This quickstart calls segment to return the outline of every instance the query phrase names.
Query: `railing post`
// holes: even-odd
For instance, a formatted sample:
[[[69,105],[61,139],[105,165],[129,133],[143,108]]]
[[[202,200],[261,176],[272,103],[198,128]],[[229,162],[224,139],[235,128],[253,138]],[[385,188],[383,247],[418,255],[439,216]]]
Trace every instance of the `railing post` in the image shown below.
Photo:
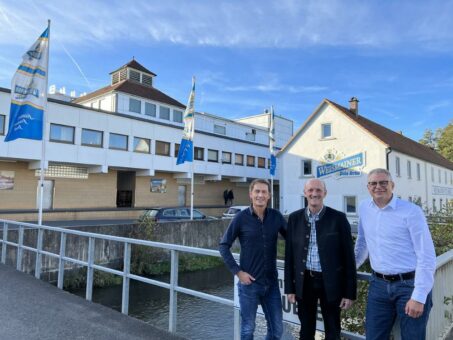
[[[234,307],[234,340],[240,340],[240,311],[238,308]]]
[[[36,253],[35,270],[35,278],[40,279],[41,273],[42,256],[41,251],[42,251],[43,235],[43,229],[39,228],[38,230],[37,239]]]
[[[171,250],[171,266],[170,287],[170,291],[169,314],[169,331],[174,333],[176,332],[177,316],[177,293],[174,288],[178,285],[179,258],[179,252],[175,250]]]
[[[128,315],[129,299],[129,288],[130,280],[128,276],[130,273],[131,248],[131,243],[125,243],[124,246],[124,252],[123,275],[122,298],[122,313]]]
[[[3,224],[3,240],[1,258],[1,263],[6,264],[7,245],[6,242],[7,242],[8,226],[8,225],[5,221]]]
[[[59,289],[63,289],[64,283],[64,276],[65,262],[63,258],[65,257],[66,241],[66,233],[62,232],[60,238],[60,247],[59,260],[58,279],[57,286]]]
[[[93,268],[94,259],[95,253],[94,255],[95,245],[95,240],[93,237],[89,237],[88,254],[87,278],[86,287],[86,300],[91,301],[92,301],[93,285],[93,273],[94,269]]]
[[[19,229],[17,250],[16,269],[16,270],[21,271],[22,267],[23,249],[23,244],[24,228],[21,224],[19,227]]]

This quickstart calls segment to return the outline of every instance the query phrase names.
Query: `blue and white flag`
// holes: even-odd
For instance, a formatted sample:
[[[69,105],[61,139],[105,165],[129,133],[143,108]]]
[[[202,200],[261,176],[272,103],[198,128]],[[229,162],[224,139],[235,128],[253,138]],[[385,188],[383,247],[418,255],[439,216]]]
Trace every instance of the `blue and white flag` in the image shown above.
[[[276,159],[274,146],[275,144],[275,139],[274,116],[274,112],[273,107],[272,105],[270,113],[269,132],[269,139],[270,159],[270,172],[271,176],[275,176],[276,164]]]
[[[42,140],[44,107],[47,99],[47,72],[49,52],[49,26],[24,55],[22,62],[19,66],[12,80],[11,91],[11,102],[8,133],[5,138],[5,142],[12,141],[19,138],[24,138],[38,140]]]
[[[193,162],[193,144],[195,116],[194,115],[195,84],[195,77],[192,80],[192,89],[189,98],[187,106],[185,110],[183,119],[185,125],[182,139],[180,147],[178,153],[177,161],[176,165],[182,164],[186,161],[189,162]]]

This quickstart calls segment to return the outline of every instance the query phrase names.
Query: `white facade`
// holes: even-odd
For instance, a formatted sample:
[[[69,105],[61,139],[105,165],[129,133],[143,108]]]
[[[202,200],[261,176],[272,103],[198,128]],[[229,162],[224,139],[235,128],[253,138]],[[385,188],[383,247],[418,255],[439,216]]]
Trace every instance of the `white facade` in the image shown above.
[[[308,178],[320,178],[326,182],[327,190],[326,205],[345,212],[352,221],[356,220],[358,202],[369,197],[367,186],[367,173],[375,168],[388,168],[392,175],[395,182],[394,194],[406,200],[419,201],[423,206],[433,209],[433,202],[437,205],[434,209],[439,209],[440,199],[444,204],[449,200],[453,199],[453,165],[448,168],[396,151],[373,134],[327,101],[324,101],[283,149],[278,156],[281,165],[280,174],[280,208],[283,213],[290,213],[304,206],[303,187]],[[360,164],[343,172],[338,171],[327,174],[318,171],[329,171],[329,164],[333,164],[352,157],[349,165]],[[396,169],[396,158],[399,158],[400,166],[399,175]],[[431,169],[434,169],[435,179],[431,181]],[[330,136],[323,136],[323,132],[328,134],[330,130]],[[441,174],[440,182],[438,176],[439,170]]]

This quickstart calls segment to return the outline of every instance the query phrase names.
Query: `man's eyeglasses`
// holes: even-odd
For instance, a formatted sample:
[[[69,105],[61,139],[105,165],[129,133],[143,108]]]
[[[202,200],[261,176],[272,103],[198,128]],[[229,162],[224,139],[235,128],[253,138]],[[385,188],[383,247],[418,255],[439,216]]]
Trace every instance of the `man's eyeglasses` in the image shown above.
[[[368,185],[373,188],[374,188],[378,185],[382,187],[387,187],[389,183],[389,181],[387,180],[383,181],[376,181],[368,182]]]

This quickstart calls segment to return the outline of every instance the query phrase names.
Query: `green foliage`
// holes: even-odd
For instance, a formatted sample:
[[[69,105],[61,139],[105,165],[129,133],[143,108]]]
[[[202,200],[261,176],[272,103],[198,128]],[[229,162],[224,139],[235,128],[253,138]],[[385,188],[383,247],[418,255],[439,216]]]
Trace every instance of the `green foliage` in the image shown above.
[[[453,249],[453,203],[449,203],[439,211],[433,212],[428,215],[428,222],[430,226],[430,230],[435,248],[436,252],[436,256],[438,256],[452,249]]]
[[[86,287],[87,273],[87,267],[76,269],[69,272],[65,273],[65,277],[63,285],[65,290],[75,290]],[[94,270],[93,275],[93,287],[104,287],[121,284],[122,282],[122,277],[112,274],[104,272],[98,270]]]
[[[451,121],[442,131],[439,138],[438,139],[438,145],[439,153],[444,157],[452,162],[453,162],[453,121]]]

